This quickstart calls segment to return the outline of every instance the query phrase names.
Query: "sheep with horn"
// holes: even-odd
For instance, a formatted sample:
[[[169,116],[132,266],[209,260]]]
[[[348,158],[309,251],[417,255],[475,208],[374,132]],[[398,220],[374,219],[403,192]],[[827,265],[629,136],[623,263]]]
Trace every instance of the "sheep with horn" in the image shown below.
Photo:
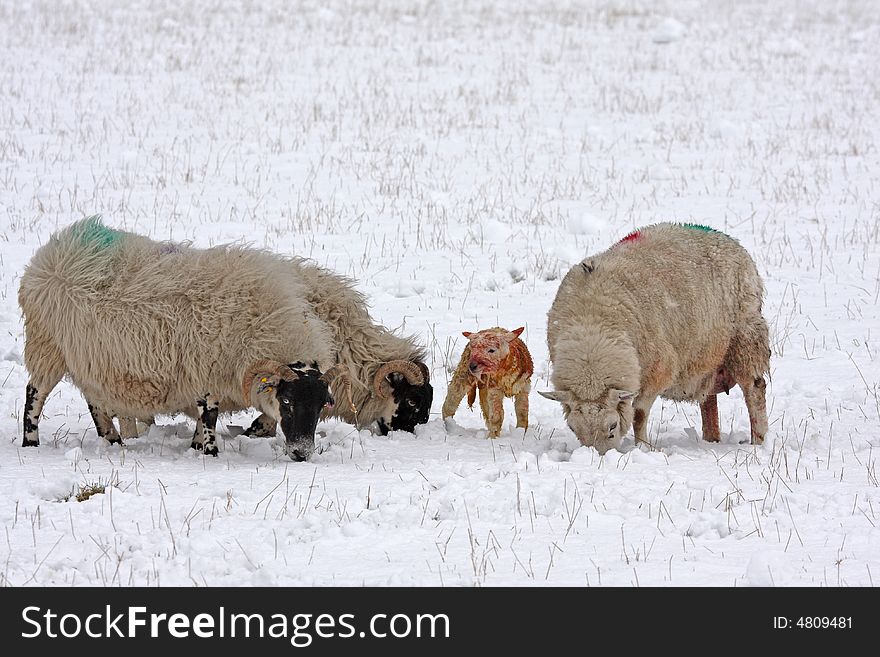
[[[427,422],[433,398],[433,390],[426,361],[426,349],[418,345],[413,337],[403,337],[374,322],[370,315],[364,295],[356,290],[353,281],[305,259],[295,258],[289,264],[290,274],[305,287],[307,300],[316,316],[330,328],[337,363],[324,374],[331,388],[340,398],[337,404],[323,411],[322,418],[337,417],[362,429],[368,429],[384,435],[393,430],[414,431],[416,426]],[[265,414],[258,417],[245,433],[249,435],[266,436],[274,435],[276,422]]]

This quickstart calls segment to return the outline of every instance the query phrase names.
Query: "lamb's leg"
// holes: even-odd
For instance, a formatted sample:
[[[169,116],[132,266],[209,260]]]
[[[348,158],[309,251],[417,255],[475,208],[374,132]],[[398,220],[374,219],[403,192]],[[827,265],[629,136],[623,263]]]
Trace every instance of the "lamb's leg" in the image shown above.
[[[205,455],[218,456],[218,451],[215,432],[217,419],[219,412],[219,401],[212,398],[210,394],[207,394],[196,402],[200,412],[199,422],[196,429],[197,433],[201,427],[201,440],[197,440],[195,435],[191,447],[195,449],[202,449]]]
[[[26,397],[23,415],[23,436],[22,447],[39,446],[39,424],[43,407],[48,396],[60,378],[60,375],[57,380],[50,386],[46,386],[40,390],[34,385],[33,380],[29,382],[26,388]]]
[[[265,414],[260,414],[252,423],[248,429],[244,431],[242,435],[256,437],[272,437],[276,435],[277,426],[277,422],[269,416]]]
[[[636,445],[640,442],[650,445],[647,434],[648,418],[651,407],[656,399],[657,395],[650,395],[640,394],[635,400],[633,404],[634,409],[633,424],[633,428]]]
[[[768,422],[766,410],[766,383],[762,375],[753,379],[738,382],[743,392],[749,415],[751,435],[751,444],[763,444],[765,436],[768,430]]]
[[[94,422],[98,436],[106,440],[110,444],[121,444],[122,440],[114,425],[111,417],[105,412],[91,403],[88,403],[88,408]]]
[[[445,400],[442,407],[442,418],[445,419],[454,415],[463,398],[471,387],[467,377],[461,376],[456,373],[450,382]]]
[[[520,428],[527,429],[529,424],[528,420],[529,404],[529,390],[530,386],[527,386],[526,389],[516,394],[514,403],[517,422],[517,427]]]
[[[490,431],[489,422],[490,415],[489,400],[489,390],[484,386],[477,386],[481,411],[485,422]]]
[[[486,388],[486,392],[488,411],[488,415],[486,419],[489,432],[489,438],[495,438],[499,437],[503,424],[503,403],[504,395],[502,390],[496,387]]]
[[[703,440],[710,442],[720,442],[720,430],[717,401],[717,394],[708,394],[704,402],[700,404],[702,423],[702,430]]]

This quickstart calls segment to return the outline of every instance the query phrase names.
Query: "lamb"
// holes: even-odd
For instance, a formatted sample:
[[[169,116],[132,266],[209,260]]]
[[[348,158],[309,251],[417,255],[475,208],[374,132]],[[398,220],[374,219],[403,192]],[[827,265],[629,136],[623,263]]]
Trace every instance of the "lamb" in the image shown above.
[[[290,261],[267,252],[230,245],[201,250],[180,244],[157,242],[142,236],[107,228],[97,215],[75,223],[54,235],[37,251],[22,276],[19,295],[25,326],[24,360],[31,376],[26,393],[23,446],[39,445],[38,425],[44,401],[66,373],[85,396],[100,436],[113,443],[120,440],[109,415],[145,419],[161,413],[185,412],[201,421],[192,445],[217,456],[213,428],[218,414],[255,406],[282,424],[287,454],[294,460],[306,460],[314,450],[314,433],[320,412],[334,402],[321,371],[332,363],[331,333],[306,301],[304,286],[288,274]]]
[[[737,384],[742,389],[750,418],[752,444],[762,444],[767,431],[764,375],[769,372],[769,329],[761,314],[763,285],[752,258],[733,238],[705,226],[665,223],[635,231],[609,249],[574,266],[563,279],[548,315],[547,339],[553,368],[554,391],[539,393],[561,403],[569,426],[584,445],[595,447],[602,454],[619,445],[631,425],[637,442],[647,442],[647,418],[656,397],[700,403],[704,441],[720,440],[716,394]]]
[[[374,430],[385,436],[391,429],[413,432],[417,424],[427,423],[433,396],[425,348],[418,345],[413,337],[402,337],[375,323],[370,316],[364,295],[356,290],[353,281],[305,259],[295,258],[288,263],[288,274],[305,286],[305,297],[315,315],[330,328],[337,363],[327,374],[332,390],[344,390],[347,400],[325,410],[322,417],[337,417],[362,429]],[[258,436],[275,435],[275,421],[262,414],[245,433]]]
[[[474,333],[462,332],[468,341],[449,386],[442,410],[442,416],[444,420],[453,416],[463,397],[467,394],[469,408],[473,406],[478,389],[481,409],[489,431],[489,438],[498,438],[503,422],[503,397],[514,397],[517,427],[528,429],[528,395],[530,390],[533,365],[530,354],[525,344],[519,337],[523,331],[524,326],[509,332],[499,326]]]

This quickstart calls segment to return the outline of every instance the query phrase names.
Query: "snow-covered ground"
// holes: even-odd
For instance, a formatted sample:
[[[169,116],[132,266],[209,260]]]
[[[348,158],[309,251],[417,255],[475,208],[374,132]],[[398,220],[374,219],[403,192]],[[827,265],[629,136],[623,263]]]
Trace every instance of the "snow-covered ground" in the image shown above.
[[[549,2],[320,0],[316,2],[4,0],[0,3],[0,339],[0,583],[8,585],[283,585],[872,585],[880,580],[880,491],[878,487],[880,332],[880,3],[832,1],[554,0]],[[242,239],[281,253],[304,255],[357,278],[382,322],[419,335],[430,348],[435,395],[433,419],[414,434],[375,436],[336,422],[321,423],[323,452],[307,463],[291,463],[274,440],[224,437],[216,460],[190,451],[191,421],[172,417],[121,449],[98,441],[82,397],[66,382],[48,400],[39,449],[19,447],[26,372],[16,288],[31,253],[57,228],[97,211],[113,226],[203,246]],[[765,279],[774,354],[768,400],[771,433],[763,447],[748,446],[748,421],[739,391],[721,399],[722,444],[700,441],[698,407],[657,402],[650,423],[653,451],[626,443],[603,457],[576,442],[555,404],[532,393],[532,426],[525,436],[514,430],[510,399],[502,438],[487,441],[479,414],[459,409],[459,431],[447,432],[438,413],[463,343],[461,330],[522,325],[536,364],[535,388],[548,386],[545,315],[565,269],[640,225],[668,219],[705,223],[732,234],[752,252]],[[106,493],[78,503],[69,493],[95,483],[108,484]],[[245,425],[254,415],[240,414],[225,423]]]

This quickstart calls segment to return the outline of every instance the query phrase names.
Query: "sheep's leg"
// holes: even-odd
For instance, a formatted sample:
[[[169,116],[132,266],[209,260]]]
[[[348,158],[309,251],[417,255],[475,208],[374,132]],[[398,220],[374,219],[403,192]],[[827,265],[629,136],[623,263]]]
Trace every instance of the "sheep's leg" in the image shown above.
[[[248,429],[244,431],[242,435],[256,437],[272,437],[276,435],[277,426],[277,422],[269,416],[265,414],[260,414],[253,422]]]
[[[514,403],[517,422],[517,427],[520,428],[527,429],[529,424],[528,420],[529,404],[529,389],[528,387],[524,390],[515,395],[515,399]]]
[[[65,362],[59,349],[51,339],[46,338],[38,325],[25,319],[24,362],[31,376],[26,388],[26,397],[23,415],[23,447],[39,445],[39,425],[44,404],[46,400],[67,370]]]
[[[122,440],[114,425],[111,417],[104,411],[98,408],[92,404],[88,402],[88,408],[94,422],[98,436],[106,440],[110,444],[121,444]]]
[[[119,430],[123,440],[134,439],[138,437],[137,420],[133,417],[119,417]]]
[[[647,434],[649,412],[655,400],[657,395],[650,395],[640,394],[634,402],[633,430],[636,444],[640,442],[650,445]]]
[[[200,416],[196,421],[196,425],[192,439],[191,448],[200,451],[203,449],[204,432],[204,425]]]
[[[704,402],[700,404],[702,423],[702,433],[704,441],[713,442],[720,442],[720,430],[717,401],[717,394],[708,394]]]
[[[23,415],[23,436],[22,447],[39,446],[39,424],[44,404],[48,396],[60,378],[60,376],[51,386],[47,386],[40,390],[33,384],[33,381],[29,382],[26,388],[26,397]]]
[[[203,450],[205,455],[218,456],[218,451],[215,432],[217,419],[219,412],[219,401],[212,398],[210,394],[207,394],[196,402],[200,412],[200,416],[196,430],[197,434],[201,428],[200,441],[195,434],[191,447],[198,450]]]
[[[442,407],[442,418],[453,417],[462,400],[468,392],[471,387],[470,383],[466,377],[459,376],[456,374],[450,382],[445,400]]]
[[[763,444],[765,436],[768,430],[768,422],[766,410],[766,383],[762,375],[753,379],[737,381],[743,391],[749,415],[751,435],[751,444]]]
[[[499,437],[503,423],[503,403],[504,395],[502,390],[496,387],[486,388],[487,392],[488,417],[486,418],[489,431],[489,438],[495,438]]]

